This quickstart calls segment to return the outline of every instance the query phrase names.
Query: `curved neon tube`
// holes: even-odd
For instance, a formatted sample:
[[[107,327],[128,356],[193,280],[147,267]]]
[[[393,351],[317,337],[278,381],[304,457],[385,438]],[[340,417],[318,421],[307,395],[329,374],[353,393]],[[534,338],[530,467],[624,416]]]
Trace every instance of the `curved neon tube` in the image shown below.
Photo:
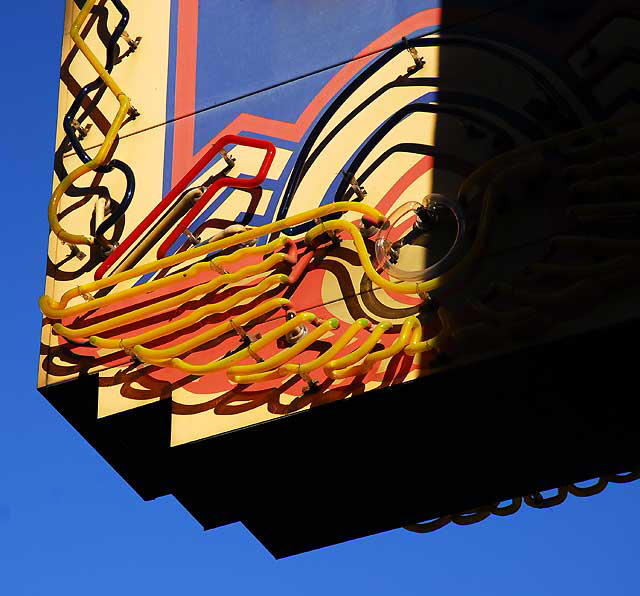
[[[332,360],[336,355],[340,353],[360,330],[371,327],[371,322],[364,318],[360,318],[350,325],[343,335],[336,341],[332,347],[319,357],[306,363],[298,365],[286,363],[277,370],[286,374],[307,374],[315,370],[324,366]]]
[[[130,100],[124,93],[81,37],[80,29],[97,0],[87,0],[70,30],[71,38],[109,89],[114,95],[119,103],[119,108],[103,142],[96,155],[92,160],[80,166],[67,175],[58,185],[53,192],[48,209],[48,217],[51,230],[63,242],[73,245],[90,245],[94,244],[94,238],[68,232],[62,228],[58,218],[58,207],[62,197],[73,183],[84,174],[94,170],[105,162],[127,114],[131,107]]]
[[[59,302],[54,302],[46,295],[39,298],[39,306],[46,317],[59,319],[64,317],[73,316],[113,304],[120,301],[154,291],[194,277],[199,274],[237,261],[244,257],[255,255],[260,256],[286,245],[286,238],[279,238],[270,243],[262,246],[242,248],[228,255],[218,256],[210,261],[194,264],[186,270],[154,281],[82,303],[67,308],[66,306],[71,299],[108,286],[104,283],[96,282],[75,288],[65,293]],[[265,267],[266,262],[271,266],[288,259],[285,254],[275,253],[261,263],[243,268],[232,275],[242,272],[248,277],[268,270],[269,266]],[[224,274],[220,277],[227,276],[233,274]]]
[[[340,366],[333,369],[329,374],[333,379],[340,379],[348,377],[366,374],[373,366],[377,362],[393,356],[402,351],[409,342],[414,326],[419,324],[418,320],[414,317],[409,317],[403,324],[399,335],[393,343],[388,347],[376,352],[372,352],[375,343],[371,346],[362,363],[357,365],[344,367]]]
[[[303,313],[297,315],[293,318],[277,328],[267,333],[262,337],[254,342],[249,346],[228,357],[202,365],[192,365],[179,358],[172,358],[165,364],[167,365],[192,374],[204,374],[224,369],[233,363],[251,356],[252,354],[257,355],[258,350],[293,330],[300,325],[314,320],[316,315],[309,313]],[[143,350],[134,348],[134,353],[140,357],[144,352]],[[189,342],[185,342],[182,346]],[[144,360],[144,356],[140,359]]]
[[[67,328],[58,323],[53,326],[54,331],[70,338],[85,337],[142,320],[147,317],[180,306],[189,300],[209,293],[228,283],[240,281],[246,278],[248,274],[257,274],[272,267],[274,260],[278,262],[282,260],[278,255],[273,255],[266,260],[252,268],[248,267],[231,274],[222,275],[204,284],[191,288],[179,295],[155,302],[146,306],[108,319],[99,323],[77,330]],[[271,276],[273,284],[278,283],[288,283],[288,278],[285,274]],[[219,303],[227,305],[226,309],[235,306],[234,301],[235,295]],[[258,285],[244,291],[244,298],[254,296]]]
[[[375,363],[394,356],[403,350],[409,343],[412,332],[416,326],[421,326],[418,320],[414,315],[404,321],[398,336],[390,346],[376,352],[373,352],[366,356],[361,366],[364,372],[368,371]]]
[[[326,375],[333,379],[339,379],[350,375],[341,375],[343,371],[347,370],[350,365],[354,364],[369,354],[383,334],[393,326],[388,322],[382,322],[376,326],[369,337],[364,341],[362,345],[351,353],[343,357],[331,361],[324,366],[324,371]]]
[[[84,149],[73,126],[73,121],[75,120],[85,98],[93,91],[97,90],[100,86],[102,82],[100,75],[97,79],[83,87],[76,96],[71,106],[67,112],[63,120],[63,127],[67,137],[78,157],[85,163],[91,159]],[[130,15],[128,10],[124,5],[121,0],[112,0],[113,5],[121,13],[121,18],[114,30],[108,42],[106,50],[106,62],[104,68],[111,75],[117,55],[118,49],[118,43],[129,21]]]
[[[450,335],[450,331],[442,314],[442,329],[440,333],[429,339],[422,342],[422,326],[416,317],[411,317],[405,321],[398,337],[390,347],[375,352],[371,351],[383,333],[391,327],[390,323],[384,323],[375,337],[370,336],[357,351],[343,359],[334,361],[333,366],[343,366],[327,376],[336,379],[341,379],[366,373],[375,363],[396,355],[402,351],[409,356],[414,356],[419,353],[438,349],[443,339]],[[287,363],[274,370],[268,370],[264,372],[253,372],[249,374],[239,374],[237,369],[242,367],[234,367],[237,371],[228,371],[231,380],[240,384],[247,384],[267,381],[294,375],[306,376],[310,373],[324,366],[326,374],[329,367],[325,367],[355,336],[359,330],[371,327],[371,322],[363,318],[354,322],[329,350],[319,357],[304,364]],[[365,357],[365,361],[361,365],[347,366]]]
[[[250,188],[254,185],[259,186],[264,180],[275,155],[275,147],[270,142],[234,135],[225,135],[214,142],[204,154],[170,191],[149,213],[96,270],[95,279],[101,279],[104,275],[120,258],[149,228],[172,204],[191,182],[226,145],[233,144],[261,148],[267,153],[257,176],[248,180],[226,177],[216,180],[196,203],[192,209],[198,204],[202,208],[211,195],[226,186],[241,188]],[[186,228],[187,223],[182,229],[180,233]]]
[[[158,349],[146,348],[139,344],[133,347],[134,354],[141,360],[147,363],[163,366],[172,358],[187,351],[194,349],[207,342],[217,338],[221,335],[235,329],[234,325],[243,325],[266,313],[281,308],[288,308],[291,304],[289,300],[284,298],[274,298],[259,305],[226,321],[199,335],[186,341],[168,348]]]
[[[226,372],[228,378],[234,382],[241,384],[250,383],[254,374],[273,371],[301,353],[305,349],[320,338],[329,331],[339,327],[339,321],[334,318],[325,321],[319,326],[301,339],[294,345],[281,351],[272,357],[259,363],[230,367]]]
[[[240,189],[247,189],[256,188],[264,182],[275,156],[275,146],[269,142],[251,138],[228,135],[220,140],[227,139],[224,145],[233,144],[265,149],[266,154],[256,176],[250,179],[242,179],[228,177],[215,180],[206,190],[180,222],[167,237],[158,249],[156,258],[163,258],[174,244],[196,217],[206,206],[210,199],[222,188],[229,187]]]
[[[148,313],[141,314],[142,309],[103,321],[99,323],[82,328],[72,329],[59,324],[53,326],[54,332],[66,338],[85,338],[89,337],[92,344],[99,347],[107,348],[130,347],[160,337],[177,330],[184,328],[208,315],[223,312],[232,308],[244,300],[262,294],[274,286],[288,283],[288,276],[280,274],[267,277],[255,286],[241,290],[224,300],[198,308],[188,316],[168,324],[153,329],[140,335],[120,340],[100,338],[96,334],[137,321],[143,320]]]
[[[361,318],[354,322],[350,326],[340,338],[323,354],[315,359],[303,364],[297,364],[287,363],[281,366],[277,370],[273,370],[263,373],[257,373],[249,375],[244,375],[241,380],[238,376],[237,382],[243,384],[252,383],[280,378],[296,374],[299,375],[307,375],[317,369],[322,367],[338,354],[353,338],[362,329],[366,329],[371,326],[371,322],[365,318]]]
[[[126,189],[122,199],[118,205],[106,219],[96,214],[95,223],[95,239],[99,242],[106,242],[102,238],[108,229],[112,227],[126,212],[133,198],[135,191],[135,177],[130,167],[125,163],[114,158],[108,164],[98,167],[95,171],[102,173],[107,173],[117,169],[123,173],[126,179]],[[97,79],[82,88],[63,119],[63,127],[67,137],[78,157],[84,164],[92,160],[84,149],[73,126],[73,124],[85,98],[93,91],[97,90],[103,81],[99,76]],[[112,0],[113,4],[121,14],[121,20],[115,28],[107,46],[105,70],[111,75],[118,49],[118,41],[121,37],[129,20],[129,11],[120,0]]]
[[[363,203],[347,202],[337,202],[321,207],[235,235],[210,243],[155,261],[143,264],[124,272],[77,287],[65,293],[63,299],[58,303],[53,302],[49,296],[42,296],[40,300],[40,307],[58,308],[72,298],[88,294],[100,289],[114,286],[121,282],[182,263],[186,261],[240,244],[245,244],[262,236],[268,235],[293,225],[332,213],[352,211],[368,216],[379,225],[385,221],[384,215],[374,208]],[[48,317],[59,318],[55,315],[49,315],[43,310]],[[62,315],[67,317],[67,312]],[[138,286],[144,289],[146,286]]]
[[[95,240],[91,237],[70,233],[63,229],[58,218],[58,207],[62,197],[75,181],[83,175],[94,170],[104,163],[128,112],[130,107],[130,99],[121,93],[118,97],[120,107],[103,143],[94,159],[80,166],[67,175],[58,185],[52,195],[48,210],[48,217],[51,230],[61,241],[73,245],[92,245]]]
[[[347,221],[339,220],[324,222],[314,227],[306,234],[305,238],[310,244],[317,237],[323,233],[331,230],[348,232],[354,242],[361,264],[367,275],[372,282],[390,293],[415,294],[425,294],[438,288],[466,271],[476,260],[484,249],[488,236],[489,225],[495,208],[497,190],[502,183],[504,178],[521,174],[523,170],[529,171],[532,167],[537,168],[539,164],[537,162],[533,165],[528,163],[515,165],[503,172],[489,187],[486,191],[477,232],[471,248],[461,261],[440,276],[421,282],[392,282],[382,277],[376,270],[371,261],[360,230],[353,224]]]

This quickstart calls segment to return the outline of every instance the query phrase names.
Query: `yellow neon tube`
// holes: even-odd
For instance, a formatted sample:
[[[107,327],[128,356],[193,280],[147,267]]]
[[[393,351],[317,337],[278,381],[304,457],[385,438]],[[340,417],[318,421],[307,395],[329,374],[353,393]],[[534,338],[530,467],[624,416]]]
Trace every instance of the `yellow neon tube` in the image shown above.
[[[451,327],[447,317],[443,308],[439,308],[437,313],[441,323],[441,330],[437,335],[427,340],[422,340],[423,333],[422,326],[419,322],[414,326],[410,342],[404,349],[405,354],[411,356],[415,356],[416,354],[437,349],[445,338],[451,335]]]
[[[370,328],[371,322],[364,318],[360,318],[350,325],[343,335],[336,341],[332,347],[319,357],[313,360],[303,364],[285,364],[278,369],[279,372],[286,374],[307,374],[315,370],[324,366],[332,360],[336,355],[340,353],[360,330]]]
[[[86,288],[92,284],[75,288],[66,292],[59,302],[55,303],[46,295],[40,297],[39,304],[42,311],[47,317],[60,319],[64,317],[77,315],[133,297],[153,291],[192,278],[201,273],[235,262],[246,256],[260,256],[279,248],[286,243],[287,238],[279,238],[261,247],[248,247],[237,250],[231,254],[216,257],[209,262],[198,263],[193,265],[186,270],[151,282],[73,306],[65,309],[70,300],[86,293]],[[244,272],[246,277],[266,271],[268,267],[255,270],[250,267],[239,270]],[[282,256],[270,257],[263,262],[278,263],[287,258],[283,253]],[[106,284],[94,289],[100,289],[110,284]]]
[[[57,334],[67,338],[88,338],[93,345],[103,348],[124,348],[149,341],[187,327],[208,315],[227,311],[248,298],[252,298],[265,292],[273,286],[286,283],[288,279],[286,275],[279,274],[268,277],[255,286],[237,292],[232,296],[219,302],[201,307],[195,310],[188,316],[153,329],[142,334],[124,339],[104,339],[95,334],[126,324],[117,320],[127,318],[129,323],[145,319],[140,314],[140,310],[107,320],[82,328],[72,329],[56,323],[53,328]]]
[[[324,322],[318,327],[299,340],[296,344],[283,350],[272,357],[262,362],[253,364],[235,366],[228,369],[226,373],[230,380],[239,384],[245,384],[253,382],[253,378],[256,374],[260,375],[266,372],[272,372],[299,354],[313,343],[322,337],[327,331],[338,328],[339,322],[337,319],[333,318]]]
[[[367,339],[363,342],[361,346],[346,356],[331,361],[323,367],[326,375],[333,379],[339,379],[349,375],[340,374],[351,365],[356,363],[362,358],[368,355],[375,346],[380,338],[388,329],[392,327],[391,323],[387,322],[381,322],[375,328]]]
[[[182,294],[161,300],[140,308],[106,320],[102,322],[85,328],[79,331],[90,335],[132,323],[154,314],[180,306],[189,300],[213,291],[224,285],[236,282],[271,269],[273,265],[281,261],[286,256],[279,253],[271,256],[260,263],[240,269],[234,273],[226,273],[207,282],[186,290]],[[62,335],[66,329],[68,334],[64,337],[87,337],[87,335],[73,335],[74,330],[63,327],[59,322],[52,327],[54,331]],[[285,275],[281,274],[277,277],[283,283],[287,283],[290,279]],[[256,288],[248,288],[253,291]]]
[[[118,133],[131,106],[129,99],[123,92],[80,36],[80,29],[97,0],[87,0],[72,27],[70,33],[72,39],[119,102],[119,108],[115,117],[96,156],[88,162],[80,166],[67,175],[58,185],[52,195],[48,210],[48,218],[52,232],[62,241],[72,245],[91,245],[95,242],[92,237],[70,233],[63,229],[58,219],[58,207],[61,199],[71,185],[79,178],[86,173],[94,170],[104,163],[114,143]]]
[[[394,356],[404,349],[409,343],[412,332],[416,326],[421,327],[420,323],[415,316],[411,316],[404,321],[398,336],[390,346],[384,349],[371,353],[367,355],[361,366],[363,367],[364,372],[368,371],[375,363]]]
[[[258,356],[257,351],[271,342],[288,333],[300,325],[314,320],[316,315],[309,313],[302,313],[297,315],[293,318],[277,328],[267,333],[259,339],[253,342],[248,346],[225,358],[202,365],[192,365],[179,358],[173,358],[166,364],[185,372],[196,374],[204,374],[225,369],[233,363],[251,356]],[[144,349],[134,348],[134,352],[138,355],[143,352]],[[186,342],[180,346],[187,344]]]
[[[245,277],[245,271],[241,270],[233,274],[223,275],[205,284],[190,289],[179,295],[153,303],[145,307],[122,314],[81,329],[72,329],[65,327],[59,323],[53,325],[54,332],[69,338],[87,337],[118,327],[142,320],[148,316],[180,306],[191,299],[210,292],[230,281],[239,281]],[[223,311],[233,307],[239,301],[249,297],[253,297],[259,293],[258,286],[264,291],[265,285],[250,287],[218,303],[219,308]],[[288,283],[288,276],[281,274],[269,277],[266,287],[277,284]],[[253,268],[257,270],[268,268],[271,264],[266,260]]]
[[[304,364],[297,364],[287,363],[281,366],[276,370],[271,370],[267,372],[244,375],[241,380],[235,381],[242,384],[271,380],[289,376],[294,374],[303,375],[307,375],[314,370],[323,366],[341,351],[357,333],[359,330],[368,328],[372,325],[367,319],[361,318],[351,324],[345,333],[323,354],[319,357]]]
[[[283,298],[276,298],[265,302],[205,332],[180,344],[164,349],[153,349],[145,348],[138,344],[133,347],[133,352],[137,357],[145,362],[153,364],[164,365],[174,356],[195,348],[224,334],[235,329],[234,325],[243,325],[269,312],[282,307],[290,306],[290,300]],[[123,345],[124,349],[128,346]]]
[[[84,294],[89,294],[97,290],[114,286],[121,282],[182,263],[182,262],[239,244],[243,244],[255,239],[328,215],[339,212],[352,211],[360,213],[367,216],[380,224],[384,222],[385,218],[378,210],[363,203],[344,201],[330,204],[259,227],[200,246],[148,263],[140,265],[130,270],[115,274],[106,278],[80,286],[65,293],[66,301]],[[55,304],[49,297],[43,296],[40,301],[41,307]]]
[[[415,325],[420,325],[416,317],[412,316],[405,320],[402,326],[400,333],[394,342],[388,347],[373,353],[370,351],[374,348],[375,342],[370,348],[363,362],[358,365],[338,368],[333,370],[330,376],[335,379],[339,379],[364,374],[370,370],[375,363],[395,355],[404,349],[409,342],[413,329]]]
[[[459,263],[440,276],[423,282],[393,282],[382,277],[375,269],[371,261],[362,236],[358,228],[350,222],[339,220],[325,222],[313,228],[306,234],[305,239],[310,243],[319,235],[330,230],[346,231],[352,236],[361,264],[370,280],[375,284],[387,291],[392,293],[413,294],[425,294],[440,287],[468,269],[479,256],[484,249],[488,236],[489,225],[494,211],[496,199],[496,192],[505,177],[511,176],[533,167],[528,163],[514,166],[502,173],[490,186],[485,193],[486,197],[483,203],[477,232],[472,247]]]

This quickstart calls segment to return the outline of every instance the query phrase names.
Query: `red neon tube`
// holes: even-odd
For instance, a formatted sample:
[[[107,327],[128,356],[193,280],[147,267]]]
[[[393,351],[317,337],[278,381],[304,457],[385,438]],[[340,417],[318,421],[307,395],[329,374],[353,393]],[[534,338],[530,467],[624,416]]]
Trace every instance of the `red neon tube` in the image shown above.
[[[241,145],[265,150],[266,154],[258,173],[255,177],[248,179],[241,179],[230,177],[221,178],[212,183],[158,249],[158,258],[162,258],[175,241],[179,237],[216,192],[225,187],[248,189],[260,186],[264,181],[275,156],[275,148],[273,144],[267,141],[234,135],[225,135],[215,141],[205,153],[160,202],[121,243],[96,270],[94,279],[101,279],[104,275],[120,258],[151,226],[200,173],[219,152],[227,145]]]

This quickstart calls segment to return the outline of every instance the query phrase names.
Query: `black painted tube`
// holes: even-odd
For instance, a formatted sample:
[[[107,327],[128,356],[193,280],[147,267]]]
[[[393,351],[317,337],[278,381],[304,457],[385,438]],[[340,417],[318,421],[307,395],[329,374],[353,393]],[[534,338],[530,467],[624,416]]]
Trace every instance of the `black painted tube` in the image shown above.
[[[488,40],[463,36],[445,36],[437,38],[412,39],[407,45],[404,41],[393,46],[379,58],[360,73],[336,98],[320,118],[304,144],[292,171],[279,208],[276,219],[280,220],[286,217],[294,195],[307,167],[306,163],[310,152],[322,129],[339,108],[355,90],[359,86],[393,58],[410,47],[459,46],[480,49],[501,57],[527,73],[547,96],[553,99],[557,108],[567,120],[569,128],[576,128],[579,124],[579,119],[568,103],[534,66],[529,64],[507,48]],[[284,233],[293,234],[301,228],[294,230],[283,230]]]

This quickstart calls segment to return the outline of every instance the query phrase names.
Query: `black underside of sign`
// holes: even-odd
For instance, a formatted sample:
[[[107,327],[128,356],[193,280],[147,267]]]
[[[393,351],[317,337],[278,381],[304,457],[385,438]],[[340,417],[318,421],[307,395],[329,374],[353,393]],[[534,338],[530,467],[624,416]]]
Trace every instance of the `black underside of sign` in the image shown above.
[[[240,520],[276,558],[283,557],[445,515],[611,473],[627,471],[640,464],[640,403],[637,389],[635,340],[640,330],[640,320],[632,321],[446,369],[411,382],[369,392],[227,434],[169,448],[171,399],[165,400],[97,420],[98,376],[92,375],[45,389],[42,393],[145,500],[172,493],[206,529]]]

